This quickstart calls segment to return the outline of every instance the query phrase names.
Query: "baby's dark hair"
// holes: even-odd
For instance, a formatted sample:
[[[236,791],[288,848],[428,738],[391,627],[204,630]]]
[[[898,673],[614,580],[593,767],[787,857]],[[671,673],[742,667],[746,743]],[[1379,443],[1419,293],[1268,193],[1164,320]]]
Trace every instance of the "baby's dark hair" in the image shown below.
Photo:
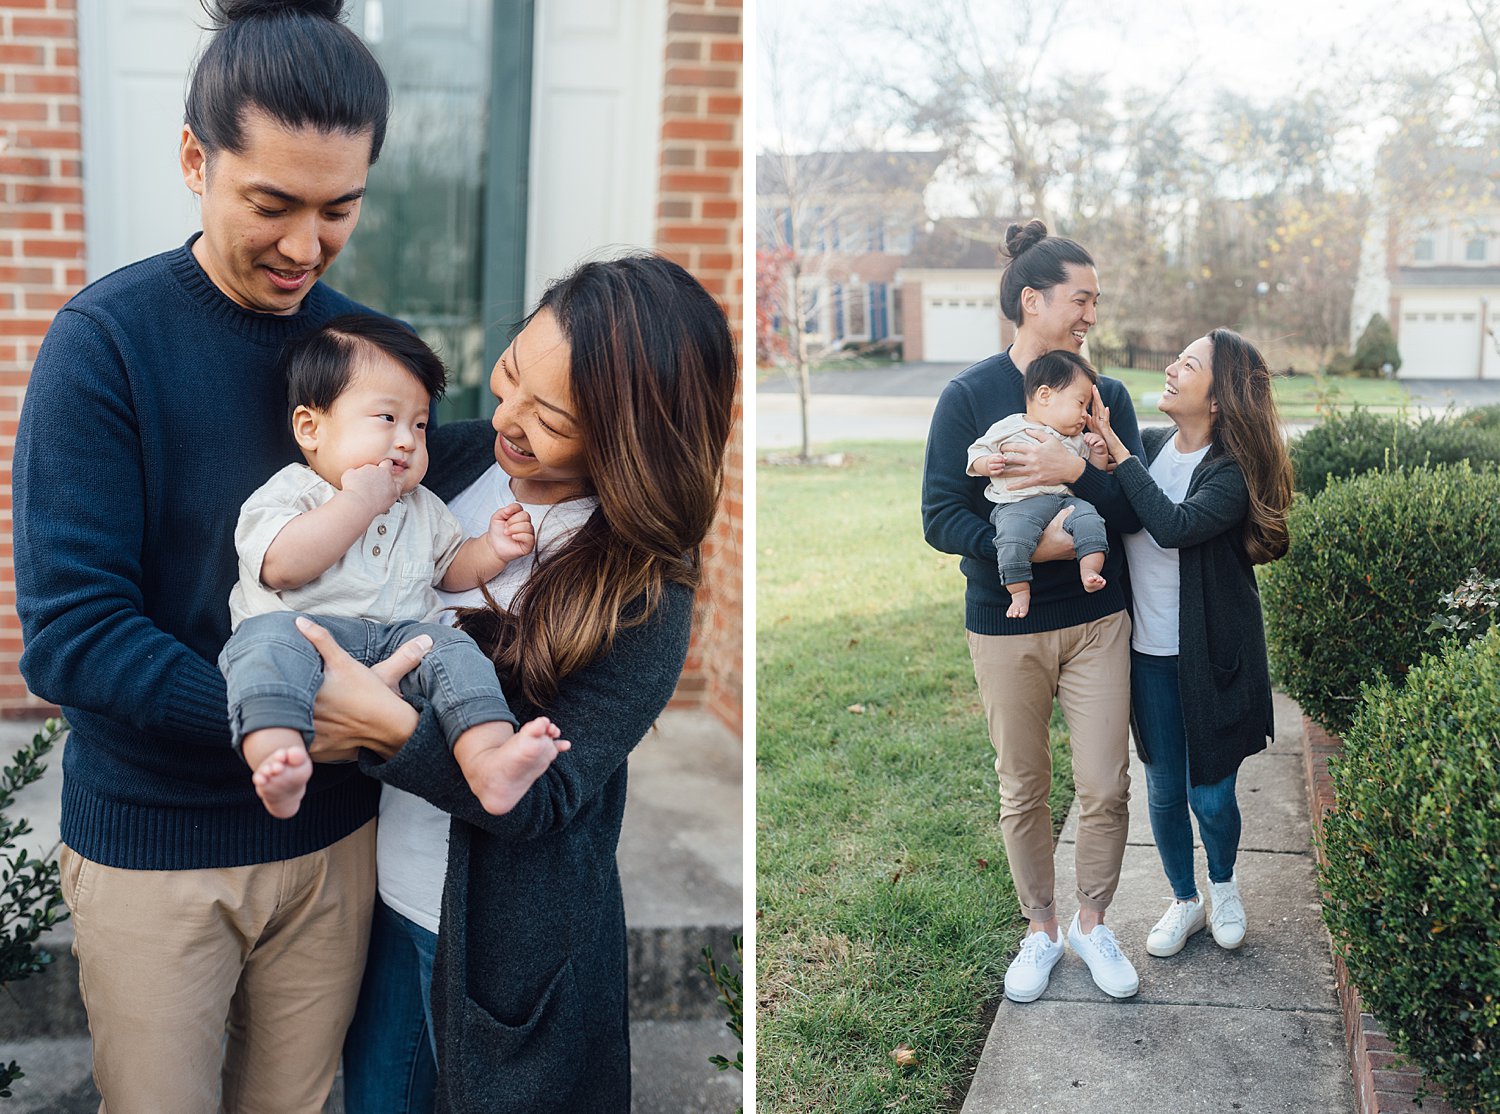
[[[446,389],[446,369],[441,359],[422,339],[392,319],[370,315],[347,315],[335,318],[286,345],[278,361],[287,383],[289,414],[301,406],[326,412],[352,382],[356,357],[361,348],[376,350],[399,363],[422,385],[432,400],[440,398]]]
[[[1054,350],[1034,359],[1028,366],[1024,374],[1024,394],[1028,401],[1044,386],[1049,387],[1055,391],[1065,389],[1080,374],[1085,376],[1091,384],[1098,384],[1098,373],[1081,355],[1065,350]]]

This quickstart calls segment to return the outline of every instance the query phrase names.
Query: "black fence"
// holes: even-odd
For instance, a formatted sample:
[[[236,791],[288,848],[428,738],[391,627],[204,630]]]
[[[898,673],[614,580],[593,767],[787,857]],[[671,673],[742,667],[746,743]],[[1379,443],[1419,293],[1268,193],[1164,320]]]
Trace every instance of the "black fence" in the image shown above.
[[[1178,358],[1179,352],[1146,348],[1135,344],[1109,345],[1090,341],[1089,348],[1091,361],[1095,367],[1101,371],[1109,367],[1154,370],[1163,370]]]

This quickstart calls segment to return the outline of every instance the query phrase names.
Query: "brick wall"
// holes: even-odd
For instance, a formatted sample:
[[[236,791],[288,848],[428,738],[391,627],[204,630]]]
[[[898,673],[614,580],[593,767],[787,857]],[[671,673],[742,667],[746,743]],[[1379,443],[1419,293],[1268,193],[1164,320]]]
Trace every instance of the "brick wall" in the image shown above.
[[[923,298],[921,281],[904,281],[901,287],[902,307],[903,312],[901,334],[903,338],[902,351],[905,360],[916,362],[924,359],[925,343],[925,332],[922,312]]]
[[[668,0],[658,225],[658,246],[699,278],[723,304],[739,341],[743,294],[741,165],[742,161],[742,16],[740,0]],[[741,730],[742,606],[743,441],[742,422],[738,417],[729,452],[724,496],[719,519],[705,549],[705,572],[694,639],[675,703],[706,706],[735,731]]]
[[[13,561],[11,468],[19,412],[32,361],[54,313],[84,281],[84,252],[80,109],[74,0],[0,0],[0,716],[34,715],[50,707],[28,694],[16,670],[21,648],[19,624],[14,613],[15,590]]]

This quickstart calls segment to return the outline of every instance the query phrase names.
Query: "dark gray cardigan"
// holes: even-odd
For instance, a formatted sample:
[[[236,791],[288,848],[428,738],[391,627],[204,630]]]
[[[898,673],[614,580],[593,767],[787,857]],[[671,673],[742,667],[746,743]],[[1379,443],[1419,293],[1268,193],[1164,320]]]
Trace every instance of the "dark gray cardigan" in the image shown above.
[[[1195,467],[1183,503],[1173,503],[1150,477],[1148,467],[1175,430],[1169,427],[1143,430],[1146,461],[1131,456],[1114,473],[1147,532],[1162,547],[1179,549],[1180,590],[1178,667],[1191,785],[1211,785],[1235,772],[1243,758],[1263,750],[1274,731],[1270,680],[1260,600],[1254,570],[1241,541],[1241,529],[1250,504],[1244,475],[1231,457],[1214,448]]]
[[[432,995],[439,1056],[438,1112],[455,1114],[628,1114],[630,1099],[626,926],[615,855],[626,796],[626,758],[663,710],[681,674],[689,639],[693,595],[686,587],[668,586],[656,615],[645,624],[620,632],[609,654],[567,677],[550,707],[535,707],[516,691],[506,694],[520,722],[546,713],[572,743],[510,813],[495,818],[482,811],[453,758],[430,708],[423,708],[418,730],[396,756],[383,764],[364,751],[360,765],[374,777],[421,796],[453,816]],[[430,488],[447,501],[464,489],[493,461],[494,432],[485,421],[440,426],[431,436]]]

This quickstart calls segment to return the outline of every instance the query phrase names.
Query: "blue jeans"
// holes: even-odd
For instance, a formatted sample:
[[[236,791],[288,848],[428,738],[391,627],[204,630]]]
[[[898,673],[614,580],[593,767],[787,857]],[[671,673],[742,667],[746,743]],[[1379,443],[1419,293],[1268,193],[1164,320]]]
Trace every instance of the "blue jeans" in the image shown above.
[[[308,615],[329,631],[337,644],[366,666],[385,659],[407,640],[426,633],[434,644],[415,669],[401,679],[402,693],[420,692],[433,705],[451,748],[463,731],[482,723],[514,720],[497,680],[494,664],[467,634],[439,624],[406,621],[384,624],[361,618]],[[282,611],[248,617],[241,623],[220,654],[219,665],[226,678],[232,743],[238,750],[245,735],[257,729],[277,727],[297,729],[311,746],[313,704],[324,673],[320,654],[294,625],[300,612]]]
[[[1210,882],[1223,883],[1233,878],[1242,822],[1235,794],[1235,773],[1212,785],[1192,786],[1189,782],[1187,747],[1178,679],[1178,658],[1142,654],[1131,650],[1132,711],[1146,757],[1145,770],[1151,828],[1163,867],[1177,900],[1191,900],[1197,896],[1193,862],[1194,843],[1188,808],[1194,814],[1207,857]]]
[[[344,1042],[343,1057],[345,1108],[348,1114],[432,1114],[436,1106],[436,1045],[431,1006],[431,984],[437,937],[389,908],[377,896],[367,963],[354,1018]]]
[[[1063,528],[1074,538],[1076,558],[1108,551],[1105,522],[1090,502],[1076,497],[1041,493],[1015,503],[994,505],[991,512],[991,522],[996,531],[995,541],[999,574],[1003,584],[1030,582],[1032,578],[1032,555],[1047,525],[1065,507],[1074,507],[1073,513],[1063,522]]]

